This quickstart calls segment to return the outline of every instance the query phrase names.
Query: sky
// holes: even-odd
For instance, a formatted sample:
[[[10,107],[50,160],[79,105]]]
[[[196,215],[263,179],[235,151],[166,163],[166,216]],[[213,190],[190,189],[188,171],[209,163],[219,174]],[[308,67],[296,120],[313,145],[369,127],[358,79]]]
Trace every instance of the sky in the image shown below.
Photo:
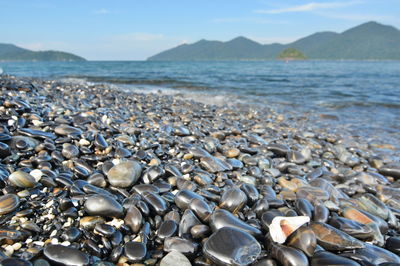
[[[325,31],[341,32],[365,22],[374,21],[400,28],[400,0],[328,0],[324,1],[312,0],[147,0],[67,0],[0,0],[0,43],[12,43],[25,48],[35,50],[59,50],[73,53],[84,57],[89,60],[142,60],[164,50],[172,48],[184,43],[192,43],[202,39],[227,41],[238,36],[244,36],[264,44],[276,42],[288,43],[316,32]]]

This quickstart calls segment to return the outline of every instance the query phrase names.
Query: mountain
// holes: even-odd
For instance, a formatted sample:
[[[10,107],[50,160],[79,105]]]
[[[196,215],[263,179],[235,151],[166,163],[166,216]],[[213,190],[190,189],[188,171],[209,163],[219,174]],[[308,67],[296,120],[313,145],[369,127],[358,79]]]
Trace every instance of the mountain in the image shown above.
[[[277,43],[264,45],[243,37],[238,37],[227,42],[201,40],[192,44],[184,44],[162,52],[151,57],[147,60],[158,61],[223,60],[267,60],[276,59],[280,53],[289,48],[293,48],[301,52],[309,59],[322,59],[339,60],[343,59],[348,60],[352,59],[363,60],[400,60],[400,31],[394,27],[385,25],[375,22],[368,22],[340,33],[330,32],[318,32],[288,44],[281,44]]]
[[[0,61],[85,61],[85,59],[81,57],[77,56],[73,54],[59,51],[32,51],[27,49],[21,48],[12,44],[4,44],[0,43]]]

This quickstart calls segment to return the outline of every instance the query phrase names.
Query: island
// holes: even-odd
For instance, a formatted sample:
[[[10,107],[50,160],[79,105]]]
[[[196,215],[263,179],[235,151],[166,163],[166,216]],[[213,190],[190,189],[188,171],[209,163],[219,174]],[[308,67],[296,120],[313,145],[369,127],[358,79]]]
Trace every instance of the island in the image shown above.
[[[48,50],[50,51],[34,51],[22,48],[17,46],[13,44],[8,44],[0,43],[0,61],[87,61],[84,58],[67,52]]]
[[[281,60],[304,60],[308,58],[300,51],[294,48],[287,48],[280,53],[277,58]]]

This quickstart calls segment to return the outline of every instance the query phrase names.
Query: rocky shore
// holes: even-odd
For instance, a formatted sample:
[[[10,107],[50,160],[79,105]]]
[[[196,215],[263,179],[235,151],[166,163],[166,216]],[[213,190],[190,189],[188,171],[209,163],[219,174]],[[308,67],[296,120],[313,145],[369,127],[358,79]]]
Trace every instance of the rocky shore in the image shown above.
[[[8,265],[246,265],[400,265],[400,165],[397,158],[364,142],[291,119],[267,109],[262,110],[244,106],[215,106],[159,94],[139,94],[113,89],[103,85],[81,85],[33,79],[20,79],[10,76],[0,76],[0,242],[0,264]]]

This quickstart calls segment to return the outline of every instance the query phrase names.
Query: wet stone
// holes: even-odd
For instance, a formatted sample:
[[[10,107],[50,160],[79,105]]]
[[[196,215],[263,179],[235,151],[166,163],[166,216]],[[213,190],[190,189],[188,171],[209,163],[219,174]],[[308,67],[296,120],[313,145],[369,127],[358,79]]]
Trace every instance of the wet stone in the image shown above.
[[[162,259],[160,263],[160,266],[173,266],[177,265],[182,266],[190,266],[192,265],[186,256],[179,252],[175,251],[171,251],[164,257]]]
[[[7,195],[0,196],[0,215],[6,214],[12,212],[17,209],[20,203],[19,197],[13,194],[5,194]]]
[[[46,258],[52,261],[52,262],[67,265],[88,265],[89,263],[89,256],[86,254],[74,248],[64,246],[60,245],[48,245],[44,250],[43,254],[44,254]]]
[[[28,173],[21,171],[14,171],[9,177],[9,179],[10,183],[17,187],[26,188],[31,188],[35,186],[36,182],[35,178]]]
[[[138,162],[134,161],[126,161],[114,166],[107,172],[107,176],[108,180],[112,186],[126,188],[124,187],[129,187],[136,183],[141,175],[142,169],[141,165]]]
[[[193,255],[196,253],[197,249],[197,243],[195,243],[189,240],[177,237],[169,237],[164,239],[164,246],[163,250],[166,252],[176,251],[181,253],[185,255]]]
[[[78,135],[82,134],[82,130],[78,128],[64,124],[62,124],[58,126],[54,129],[54,132],[58,134],[63,136],[72,135]]]
[[[231,212],[235,213],[241,210],[247,202],[247,197],[245,193],[241,190],[237,188],[232,188],[232,189],[225,190],[221,197],[219,207],[226,209]]]
[[[103,195],[93,195],[95,196],[90,196],[86,201],[84,207],[85,207],[85,211],[90,215],[96,216],[111,217],[121,217],[123,214],[123,207],[114,199],[109,196]]]
[[[363,248],[364,246],[363,242],[362,242],[347,234],[329,225],[324,223],[315,222],[310,225],[316,236],[318,244],[327,250],[332,251],[338,251],[343,250]]]
[[[254,227],[249,225],[243,221],[238,218],[228,211],[221,209],[217,210],[215,210],[211,216],[210,222],[210,226],[213,232],[215,232],[224,227],[230,227],[235,228],[250,234],[257,237],[262,235],[261,231],[258,229]]]
[[[147,251],[146,245],[140,242],[129,242],[125,244],[124,251],[125,256],[127,257],[129,261],[133,262],[137,262],[141,261],[145,258]]]
[[[124,219],[125,224],[128,226],[129,226],[133,233],[135,233],[139,232],[140,229],[142,224],[142,214],[137,207],[133,206],[131,206],[128,210]]]
[[[176,222],[172,220],[165,220],[160,226],[157,232],[157,237],[161,239],[165,239],[165,238],[174,236],[176,234],[178,227]]]
[[[273,244],[271,250],[271,254],[272,258],[276,259],[281,265],[286,266],[307,266],[309,265],[308,260],[304,253],[296,248],[284,246],[285,245]]]
[[[356,266],[360,266],[360,264],[355,261],[335,254],[327,251],[320,251],[315,254],[314,255],[311,260],[311,266],[330,265],[337,265]]]
[[[3,259],[0,263],[0,265],[5,266],[32,266],[32,263],[26,260],[18,258],[5,258],[7,259]]]
[[[203,246],[203,251],[204,255],[217,264],[222,265],[248,265],[255,261],[261,252],[261,246],[253,236],[245,232],[235,228],[227,227],[223,227],[210,236]]]

